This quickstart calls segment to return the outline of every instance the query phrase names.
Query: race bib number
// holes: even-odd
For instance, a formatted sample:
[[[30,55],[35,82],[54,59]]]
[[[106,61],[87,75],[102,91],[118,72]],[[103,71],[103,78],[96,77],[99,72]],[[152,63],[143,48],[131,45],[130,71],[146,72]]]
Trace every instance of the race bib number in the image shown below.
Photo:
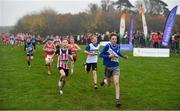
[[[46,48],[46,51],[50,52],[55,50],[51,48]]]
[[[32,49],[33,48],[29,47],[28,46],[27,51],[31,51]]]
[[[46,62],[51,62],[52,60],[52,56],[48,55],[47,54],[46,60],[45,58]]]
[[[68,64],[68,60],[62,60],[61,63],[64,64]]]
[[[119,62],[118,57],[115,57],[111,58],[111,61],[114,62]]]

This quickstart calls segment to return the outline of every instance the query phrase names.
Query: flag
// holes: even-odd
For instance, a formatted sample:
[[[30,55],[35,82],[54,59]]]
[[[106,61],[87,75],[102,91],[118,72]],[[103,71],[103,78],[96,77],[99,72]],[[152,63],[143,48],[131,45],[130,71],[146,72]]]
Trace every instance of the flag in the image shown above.
[[[130,22],[129,37],[129,44],[132,44],[132,40],[133,32],[134,20],[134,15],[131,15]]]
[[[125,17],[126,15],[123,11],[121,15],[120,26],[120,32],[119,30],[120,34],[120,38],[122,38],[124,36],[125,30]]]
[[[169,13],[168,18],[166,20],[166,24],[164,30],[163,38],[162,42],[162,46],[167,47],[169,43],[170,39],[170,37],[174,23],[176,16],[177,6],[175,6]]]
[[[145,17],[144,12],[144,8],[142,4],[141,6],[141,14],[142,18],[143,28],[145,40],[147,39],[147,37],[148,31]]]

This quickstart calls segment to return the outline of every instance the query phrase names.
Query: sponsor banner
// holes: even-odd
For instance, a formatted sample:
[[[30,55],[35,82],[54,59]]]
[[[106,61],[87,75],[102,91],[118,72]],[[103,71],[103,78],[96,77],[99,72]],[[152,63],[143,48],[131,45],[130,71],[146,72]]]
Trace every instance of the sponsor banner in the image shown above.
[[[155,48],[133,48],[133,56],[140,57],[170,57],[170,50],[169,49]]]

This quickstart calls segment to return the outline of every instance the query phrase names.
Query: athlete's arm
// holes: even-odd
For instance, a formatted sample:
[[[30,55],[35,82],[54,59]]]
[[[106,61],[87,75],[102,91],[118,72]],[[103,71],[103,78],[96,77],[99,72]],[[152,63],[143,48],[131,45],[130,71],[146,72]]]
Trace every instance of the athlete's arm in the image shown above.
[[[109,48],[109,47],[110,46],[106,45],[101,52],[99,56],[102,58],[110,58],[110,56],[108,52],[107,52]]]
[[[117,55],[125,59],[128,59],[128,56],[126,56],[122,55],[119,51],[117,54],[119,54]]]
[[[26,42],[24,46],[24,51],[26,51]]]
[[[88,55],[95,55],[95,52],[86,51],[85,49],[84,53]]]
[[[54,52],[52,56],[54,59],[54,56],[59,54],[59,49],[58,48],[55,52],[55,54]]]
[[[90,51],[90,46],[88,45],[85,50],[84,53],[88,55],[95,55],[95,52],[94,51]]]
[[[72,52],[69,48],[68,50],[68,53],[69,57],[72,62],[75,61],[73,59]]]
[[[43,47],[43,50],[46,51],[45,47],[46,45],[46,43]]]
[[[56,52],[56,48],[54,44],[53,43],[54,50],[54,54]]]
[[[76,51],[80,51],[81,49],[76,43],[75,45],[75,49]]]

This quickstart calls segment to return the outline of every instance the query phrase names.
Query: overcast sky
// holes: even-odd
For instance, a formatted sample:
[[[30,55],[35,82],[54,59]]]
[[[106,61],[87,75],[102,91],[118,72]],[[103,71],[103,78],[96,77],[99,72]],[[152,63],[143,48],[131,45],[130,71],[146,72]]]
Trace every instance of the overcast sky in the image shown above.
[[[20,19],[23,16],[31,13],[38,12],[43,9],[46,8],[51,8],[55,10],[59,13],[76,13],[84,11],[87,9],[88,9],[88,4],[93,3],[95,3],[100,4],[101,0],[0,0],[0,26],[10,26],[15,25],[15,24],[19,18]],[[169,5],[168,8],[171,9],[176,5],[179,5],[177,12],[179,15],[180,13],[180,0],[162,0],[164,1]],[[132,3],[136,0],[130,0]],[[118,0],[114,0],[112,1],[116,1]]]

